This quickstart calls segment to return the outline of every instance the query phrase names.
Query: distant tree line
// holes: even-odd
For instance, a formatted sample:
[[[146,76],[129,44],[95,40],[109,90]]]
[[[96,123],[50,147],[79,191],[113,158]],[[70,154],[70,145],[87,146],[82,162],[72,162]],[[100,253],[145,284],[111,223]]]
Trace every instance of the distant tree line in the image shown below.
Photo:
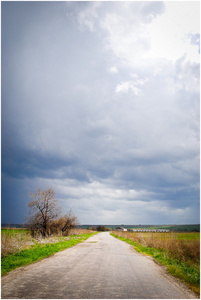
[[[61,215],[61,209],[58,205],[58,202],[55,198],[55,191],[51,188],[43,190],[39,189],[34,193],[30,194],[31,199],[28,204],[29,210],[29,215],[27,218],[27,225],[26,223],[27,228],[31,230],[33,236],[40,234],[44,237],[54,234],[66,236],[68,235],[70,230],[77,227],[79,223],[77,217],[70,211],[65,214],[66,215]]]
[[[87,229],[95,231],[109,231],[109,228],[104,227],[106,226],[100,225],[96,227],[95,226],[91,226],[87,228]]]

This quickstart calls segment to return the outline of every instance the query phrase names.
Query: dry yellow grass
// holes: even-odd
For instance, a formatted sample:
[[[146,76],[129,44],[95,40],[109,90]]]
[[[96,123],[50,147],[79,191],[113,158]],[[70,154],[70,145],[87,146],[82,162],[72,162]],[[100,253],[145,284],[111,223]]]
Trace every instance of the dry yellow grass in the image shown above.
[[[116,231],[115,234],[122,237],[126,238],[138,243],[143,246],[153,248],[162,249],[166,251],[170,257],[177,259],[180,261],[184,261],[194,265],[198,265],[200,261],[200,238],[194,238],[195,234],[191,233],[183,234],[171,232],[169,233],[153,233],[149,232],[145,233],[135,232],[120,232]],[[196,237],[200,237],[198,233]],[[192,239],[191,236],[189,236],[192,235]]]
[[[5,257],[8,254],[19,252],[19,251],[28,247],[32,244],[33,244],[32,238],[30,233],[26,231],[14,229],[9,229],[7,230],[2,230],[1,233],[1,256]]]
[[[69,235],[77,235],[82,234],[93,233],[94,231],[86,229],[82,229],[80,228],[78,229],[71,229]]]
[[[8,254],[12,254],[28,248],[32,245],[34,244],[55,243],[60,241],[61,237],[57,235],[53,235],[47,238],[43,238],[41,235],[37,236],[34,239],[31,235],[31,232],[21,229],[2,229],[1,232],[1,256],[4,257]],[[93,232],[92,231],[84,229],[71,229],[69,235],[79,235],[89,233]],[[68,239],[68,237],[64,237],[64,239]]]

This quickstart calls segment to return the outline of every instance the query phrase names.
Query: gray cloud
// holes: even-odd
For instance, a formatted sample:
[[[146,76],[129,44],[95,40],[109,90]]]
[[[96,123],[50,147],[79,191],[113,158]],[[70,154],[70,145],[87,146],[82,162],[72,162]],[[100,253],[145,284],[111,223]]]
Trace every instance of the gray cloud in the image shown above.
[[[200,34],[192,34],[190,35],[191,41],[191,42],[193,45],[197,45],[198,47],[198,51],[200,55]]]
[[[117,2],[113,3],[91,2],[3,2],[2,7],[2,214],[4,222],[23,222],[30,191],[38,187],[53,186],[64,210],[72,208],[82,223],[199,223],[199,63],[189,60],[187,54],[181,51],[179,59],[172,60],[149,56],[152,40],[148,33],[149,26],[158,18],[162,18],[166,11],[166,2]],[[191,33],[191,46],[197,47],[198,33]],[[20,206],[20,212],[16,217],[12,209],[12,204]],[[119,42],[124,35],[123,44]]]

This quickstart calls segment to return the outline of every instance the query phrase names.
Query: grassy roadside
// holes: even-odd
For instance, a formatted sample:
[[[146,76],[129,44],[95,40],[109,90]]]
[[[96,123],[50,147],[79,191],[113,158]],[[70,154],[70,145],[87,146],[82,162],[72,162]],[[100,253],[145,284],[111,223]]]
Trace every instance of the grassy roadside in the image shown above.
[[[61,241],[55,243],[39,244],[31,245],[29,249],[25,249],[16,253],[12,254],[9,254],[4,257],[1,258],[1,276],[5,275],[10,271],[21,266],[27,265],[52,255],[55,253],[76,245],[77,244],[82,242],[89,238],[91,236],[95,234],[96,233],[86,233],[88,234],[83,234],[75,236],[71,236],[69,237],[65,240],[61,239]]]
[[[163,265],[167,267],[167,271],[172,275],[180,279],[184,282],[192,289],[198,294],[200,294],[200,272],[199,267],[194,266],[189,264],[186,262],[182,262],[178,260],[174,259],[169,256],[167,252],[162,249],[159,249],[140,245],[140,244],[131,240],[127,238],[121,237],[112,233],[109,233],[113,236],[134,246],[134,249],[140,253],[142,253],[148,255],[152,257],[158,262]]]

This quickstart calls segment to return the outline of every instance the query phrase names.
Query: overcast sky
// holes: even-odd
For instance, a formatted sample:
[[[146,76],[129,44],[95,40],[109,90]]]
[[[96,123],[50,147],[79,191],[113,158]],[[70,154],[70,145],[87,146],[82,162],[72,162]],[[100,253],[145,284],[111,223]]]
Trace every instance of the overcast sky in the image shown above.
[[[199,2],[133,2],[7,2],[1,1],[2,25],[2,126],[1,130],[2,144],[2,223],[23,223],[27,212],[27,204],[30,200],[29,194],[39,188],[53,187],[64,213],[71,209],[78,217],[81,224],[177,224],[200,223],[200,163],[199,159],[200,147],[199,137],[200,97],[199,83],[200,65],[200,13]]]

